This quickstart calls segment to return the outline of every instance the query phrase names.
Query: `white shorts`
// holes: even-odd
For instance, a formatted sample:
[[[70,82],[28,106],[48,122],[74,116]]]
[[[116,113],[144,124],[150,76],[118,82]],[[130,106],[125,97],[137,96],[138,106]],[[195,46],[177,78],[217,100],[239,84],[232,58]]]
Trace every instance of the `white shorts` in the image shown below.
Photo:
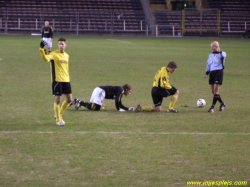
[[[50,48],[52,48],[52,43],[51,38],[44,38],[44,37],[41,39],[47,43],[47,47]]]
[[[105,91],[102,89],[98,87],[96,87],[93,92],[90,100],[91,103],[96,103],[94,104],[102,105],[102,103],[105,98]]]

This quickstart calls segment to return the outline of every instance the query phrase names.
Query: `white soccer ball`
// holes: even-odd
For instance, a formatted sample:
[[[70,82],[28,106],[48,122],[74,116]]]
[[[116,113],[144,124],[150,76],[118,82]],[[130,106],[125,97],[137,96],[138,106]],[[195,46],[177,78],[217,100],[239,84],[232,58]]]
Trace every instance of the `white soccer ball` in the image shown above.
[[[206,101],[203,99],[198,99],[197,102],[197,106],[201,108],[205,106],[206,105]]]

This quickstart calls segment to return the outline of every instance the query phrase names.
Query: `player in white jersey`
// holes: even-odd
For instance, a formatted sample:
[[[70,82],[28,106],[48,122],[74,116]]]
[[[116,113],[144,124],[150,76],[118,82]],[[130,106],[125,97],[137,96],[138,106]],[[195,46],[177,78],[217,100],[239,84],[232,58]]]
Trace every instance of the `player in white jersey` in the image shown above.
[[[81,106],[83,106],[90,110],[99,111],[101,108],[104,99],[114,99],[115,101],[115,106],[117,110],[118,111],[122,112],[127,111],[133,111],[134,109],[134,107],[126,107],[123,105],[121,100],[123,95],[127,96],[128,94],[129,96],[132,91],[132,87],[128,84],[123,85],[125,86],[99,86],[95,88],[91,96],[90,102],[86,102],[82,101],[77,98],[74,98],[70,105],[74,104],[77,111]]]
[[[52,26],[49,25],[49,20],[48,22],[46,19],[45,24],[42,28],[41,33],[41,41],[45,41],[47,45],[49,54],[51,51],[53,39],[53,30]]]

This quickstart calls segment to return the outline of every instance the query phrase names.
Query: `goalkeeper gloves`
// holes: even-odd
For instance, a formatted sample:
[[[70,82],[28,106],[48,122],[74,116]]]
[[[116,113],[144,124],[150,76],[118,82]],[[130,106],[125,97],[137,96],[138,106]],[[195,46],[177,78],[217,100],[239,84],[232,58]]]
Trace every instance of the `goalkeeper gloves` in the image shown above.
[[[40,47],[43,48],[48,44],[43,40],[40,42]]]

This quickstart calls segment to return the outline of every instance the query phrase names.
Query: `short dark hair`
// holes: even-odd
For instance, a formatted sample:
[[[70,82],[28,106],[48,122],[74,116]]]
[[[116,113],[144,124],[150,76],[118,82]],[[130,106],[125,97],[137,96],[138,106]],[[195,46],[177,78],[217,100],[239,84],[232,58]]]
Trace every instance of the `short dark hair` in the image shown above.
[[[169,64],[167,66],[167,67],[176,69],[177,68],[177,64],[173,61],[169,62]]]
[[[66,39],[65,38],[61,38],[57,40],[59,41],[57,42],[62,41],[66,42]]]
[[[132,86],[128,84],[124,84],[126,85],[123,85],[123,89],[126,90],[132,90]]]

